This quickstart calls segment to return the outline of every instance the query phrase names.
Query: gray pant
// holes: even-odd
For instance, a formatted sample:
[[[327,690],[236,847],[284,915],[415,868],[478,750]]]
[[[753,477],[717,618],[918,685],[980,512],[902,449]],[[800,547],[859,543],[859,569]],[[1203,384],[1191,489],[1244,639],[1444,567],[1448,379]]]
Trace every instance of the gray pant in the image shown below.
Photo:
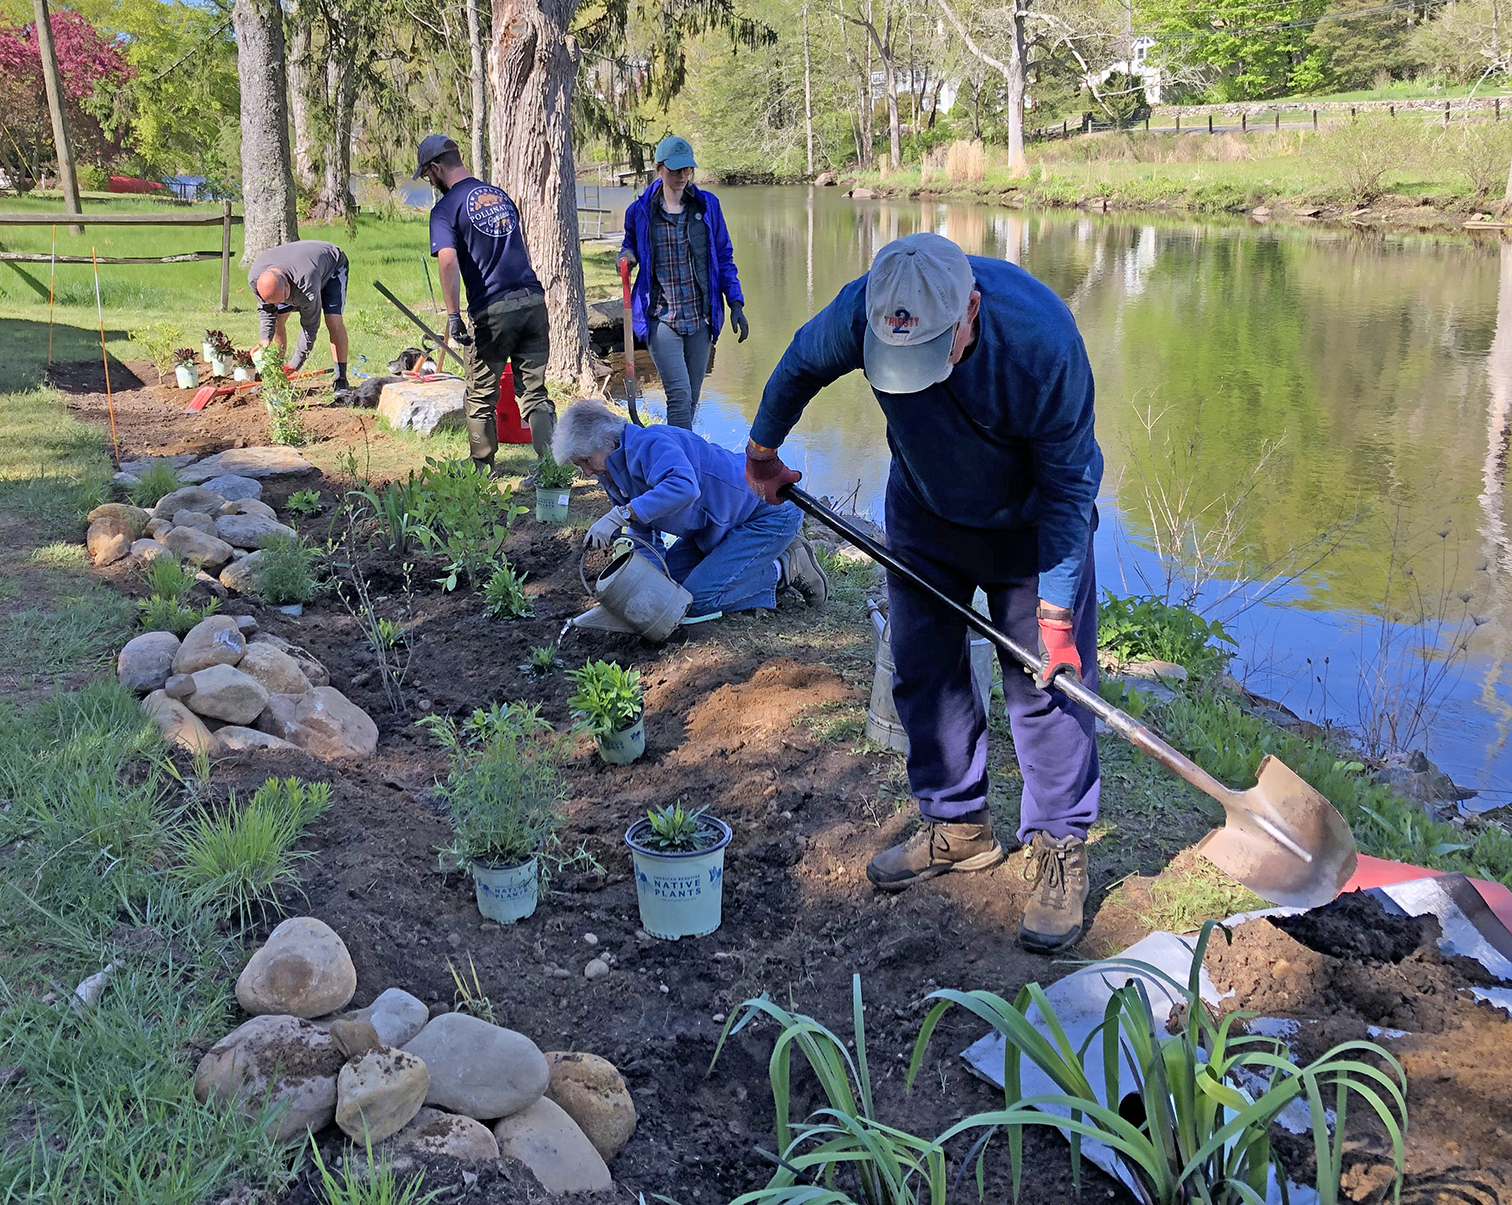
[[[694,335],[682,336],[665,324],[653,319],[649,324],[647,345],[664,387],[667,399],[667,424],[691,430],[703,379],[707,372],[710,358],[711,332],[708,323],[701,323]]]
[[[470,317],[474,343],[464,349],[464,368],[466,380],[465,408],[471,455],[480,467],[491,466],[497,449],[496,407],[500,388],[500,376],[506,363],[511,364],[522,419],[531,427],[533,447],[539,457],[549,448],[556,410],[546,391],[546,369],[550,350],[547,312],[544,298],[537,296],[505,299]]]

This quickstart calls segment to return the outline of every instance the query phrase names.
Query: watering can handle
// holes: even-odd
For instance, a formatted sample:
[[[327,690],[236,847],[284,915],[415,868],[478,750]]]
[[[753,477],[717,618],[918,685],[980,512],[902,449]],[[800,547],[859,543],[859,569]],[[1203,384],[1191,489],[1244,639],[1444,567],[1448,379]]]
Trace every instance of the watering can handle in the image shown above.
[[[670,581],[671,577],[670,571],[664,556],[654,543],[630,531],[626,531],[620,538],[627,539],[642,545],[652,553],[660,564],[663,573]],[[585,547],[579,559],[579,576],[585,592],[591,598],[597,598],[596,592],[588,583],[585,570],[587,553],[589,550]]]

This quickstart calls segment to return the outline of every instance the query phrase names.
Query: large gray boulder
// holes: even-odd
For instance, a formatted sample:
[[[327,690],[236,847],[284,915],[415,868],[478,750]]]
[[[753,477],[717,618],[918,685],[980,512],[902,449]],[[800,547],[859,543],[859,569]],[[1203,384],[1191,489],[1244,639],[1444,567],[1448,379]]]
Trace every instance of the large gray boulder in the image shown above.
[[[406,380],[389,382],[383,386],[377,408],[379,414],[396,430],[411,430],[428,437],[438,430],[463,428],[465,424],[464,408],[466,385],[462,380],[423,382]]]
[[[297,747],[275,736],[248,727],[233,725],[227,725],[215,731],[214,735],[222,748],[228,752],[242,752],[250,750],[257,750],[286,753],[299,751]]]
[[[203,482],[224,474],[263,480],[272,477],[294,476],[314,472],[316,467],[294,449],[286,446],[260,446],[237,449],[230,449],[206,458],[179,470],[180,480],[196,483]]]
[[[191,754],[217,755],[219,749],[218,740],[205,724],[179,700],[171,698],[162,690],[154,690],[142,699],[142,709],[158,726],[165,740]]]
[[[117,664],[118,678],[123,686],[139,694],[146,694],[162,688],[172,672],[172,661],[180,646],[180,639],[171,632],[154,631],[141,634],[128,641],[119,654]]]
[[[175,526],[162,540],[169,550],[187,563],[208,571],[217,572],[232,559],[233,549],[230,544],[213,535],[193,527]]]
[[[92,564],[99,566],[109,565],[128,557],[137,532],[132,524],[119,518],[105,517],[96,520],[89,525],[86,536],[86,549]]]
[[[231,502],[246,499],[261,499],[263,487],[261,482],[251,477],[227,474],[211,478],[202,483],[202,487],[218,495],[226,501]]]
[[[358,1142],[378,1143],[394,1135],[412,1120],[422,1106],[429,1084],[428,1070],[421,1058],[403,1051],[379,1048],[352,1059],[339,1072],[335,1121],[342,1131]]]
[[[265,708],[269,697],[267,689],[254,678],[237,667],[227,664],[217,664],[195,672],[191,677],[193,689],[185,698],[185,704],[198,715],[224,721],[234,725],[250,724]]]
[[[461,1013],[444,1013],[431,1020],[403,1049],[423,1059],[429,1071],[431,1083],[424,1103],[481,1120],[493,1120],[519,1112],[541,1099],[550,1081],[545,1058],[529,1037]]]
[[[163,496],[151,511],[152,518],[171,520],[174,514],[182,510],[191,510],[211,514],[217,513],[225,500],[212,491],[196,486],[186,486]]]
[[[267,644],[293,657],[298,663],[312,686],[329,685],[330,679],[328,671],[315,657],[302,647],[272,633],[260,632],[249,641],[253,645]]]
[[[356,973],[349,952],[339,936],[325,923],[314,917],[295,917],[285,920],[273,930],[265,944],[255,952],[236,982],[236,996],[243,1009],[251,1015],[281,1014],[307,1018],[318,1017],[343,1008],[351,999],[356,989]]]
[[[269,694],[303,695],[314,687],[299,660],[270,643],[260,642],[253,640],[237,667],[253,677],[264,686]]]
[[[220,664],[235,665],[243,658],[247,647],[246,639],[241,633],[235,617],[227,615],[213,615],[202,620],[187,633],[174,657],[172,668],[173,674],[193,674],[212,665]]]
[[[319,1131],[334,1120],[337,1102],[337,1078],[346,1058],[326,1033],[303,1019],[287,1015],[256,1016],[216,1043],[200,1062],[195,1073],[194,1092],[199,1102],[221,1102],[252,1118],[261,1116],[266,1105],[276,1106],[267,1127],[273,1140],[286,1141],[308,1130]]]
[[[233,560],[222,569],[218,579],[223,586],[240,593],[247,593],[255,588],[257,571],[261,561],[262,554],[260,550]]]
[[[428,1009],[424,1002],[402,989],[390,988],[380,994],[370,1006],[345,1014],[344,1019],[368,1023],[372,1026],[382,1044],[391,1047],[403,1047],[423,1030],[429,1019]]]
[[[569,1115],[551,1100],[542,1098],[524,1110],[500,1120],[493,1128],[502,1157],[518,1160],[530,1169],[549,1194],[572,1194],[604,1191],[613,1187],[605,1161]]]
[[[227,543],[238,548],[261,549],[277,539],[294,539],[297,535],[294,529],[276,521],[257,514],[220,515],[215,522],[216,534]]]
[[[499,1159],[500,1154],[498,1143],[489,1129],[478,1121],[462,1115],[425,1107],[419,1110],[414,1117],[393,1139],[391,1144],[396,1150],[431,1155],[443,1155],[468,1164]]]
[[[257,720],[258,728],[293,743],[312,755],[325,760],[371,756],[377,749],[378,733],[376,725],[368,714],[334,688],[327,686],[313,688],[301,695],[270,694],[267,707]]]

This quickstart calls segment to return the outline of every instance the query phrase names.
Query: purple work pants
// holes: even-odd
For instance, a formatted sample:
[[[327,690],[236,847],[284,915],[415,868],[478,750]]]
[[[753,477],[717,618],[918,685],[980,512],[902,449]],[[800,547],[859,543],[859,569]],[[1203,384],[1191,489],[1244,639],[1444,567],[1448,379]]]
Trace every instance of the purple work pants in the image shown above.
[[[987,804],[987,721],[971,681],[967,625],[946,608],[889,573],[891,643],[895,665],[894,702],[911,744],[907,767],[911,790],[925,818],[950,822]],[[886,520],[888,547],[900,561],[953,600],[969,607],[977,586],[985,591],[993,624],[1025,647],[1037,649],[1038,539],[1037,529],[1001,531],[964,527],[933,515],[891,483],[887,492]],[[1000,652],[1004,689],[1015,750],[1024,781],[1018,835],[1021,841],[1037,830],[1054,837],[1084,836],[1098,814],[1100,776],[1093,715],[1054,690],[1045,691],[1004,652]],[[1090,539],[1074,609],[1074,633],[1087,685],[1096,690],[1096,590]]]

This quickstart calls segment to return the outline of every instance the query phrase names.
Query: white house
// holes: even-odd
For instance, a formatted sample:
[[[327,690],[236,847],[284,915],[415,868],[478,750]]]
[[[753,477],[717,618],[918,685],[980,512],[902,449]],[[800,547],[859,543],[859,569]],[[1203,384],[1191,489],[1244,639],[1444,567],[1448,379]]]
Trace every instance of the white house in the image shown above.
[[[1127,74],[1139,78],[1143,83],[1146,103],[1153,105],[1161,104],[1162,76],[1160,68],[1147,62],[1148,53],[1155,44],[1155,39],[1148,35],[1140,35],[1131,42],[1129,58],[1111,63],[1098,72],[1088,74],[1087,86],[1099,86],[1116,74]]]

